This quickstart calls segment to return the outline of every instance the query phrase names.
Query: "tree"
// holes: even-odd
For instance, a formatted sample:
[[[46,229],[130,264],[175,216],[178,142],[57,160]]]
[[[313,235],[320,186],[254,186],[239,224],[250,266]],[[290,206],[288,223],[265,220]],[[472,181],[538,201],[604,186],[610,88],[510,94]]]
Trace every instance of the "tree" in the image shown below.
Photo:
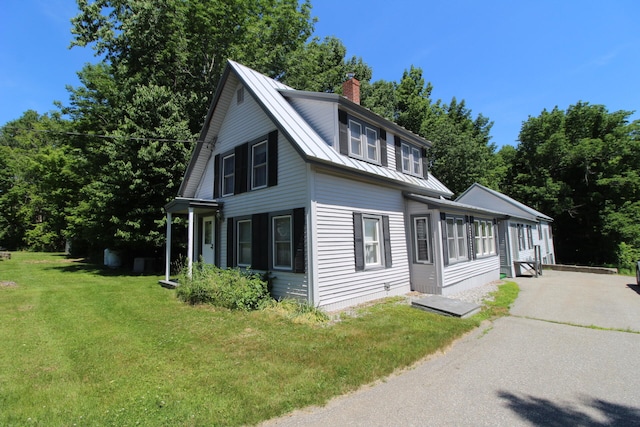
[[[11,249],[56,250],[64,250],[67,225],[66,217],[68,210],[77,200],[80,180],[74,171],[75,151],[68,145],[66,132],[69,128],[69,123],[61,119],[59,114],[45,115],[40,116],[34,111],[27,111],[22,117],[3,126],[0,131],[0,197],[0,246],[5,246]]]
[[[433,142],[433,147],[428,151],[433,174],[442,181],[456,194],[460,194],[475,182],[494,188],[498,188],[500,175],[500,162],[495,153],[495,145],[490,142],[490,130],[493,123],[481,114],[474,119],[471,114],[471,110],[467,109],[464,101],[458,102],[454,97],[449,105],[438,102],[432,105],[429,114],[423,124],[421,133]]]
[[[62,110],[71,116],[78,132],[88,136],[73,138],[73,144],[80,152],[78,167],[86,167],[90,177],[81,192],[81,200],[71,211],[69,232],[74,238],[101,248],[108,247],[136,253],[152,254],[164,244],[163,206],[174,197],[192,148],[227,58],[234,59],[273,77],[285,76],[290,54],[302,48],[313,29],[309,3],[295,0],[226,0],[222,1],[144,0],[78,0],[79,14],[72,20],[73,46],[92,46],[103,61],[96,65],[88,65],[79,74],[82,86],[70,89],[70,104]]]
[[[318,38],[314,38],[308,43],[290,54],[287,63],[286,70],[280,78],[282,82],[296,89],[319,92],[341,93],[341,86],[345,79],[348,72],[353,72],[358,80],[365,81],[370,81],[372,73],[371,68],[363,62],[361,58],[352,57],[348,60],[345,59],[346,53],[346,48],[339,39],[332,37],[326,37],[321,43]]]
[[[555,108],[551,111],[543,110],[539,117],[531,117],[523,123],[513,163],[507,175],[508,185],[505,189],[508,194],[555,218],[557,258],[564,262],[588,264],[615,263],[621,244],[629,247],[631,251],[639,250],[637,202],[640,198],[640,177],[638,173],[640,147],[637,136],[638,123],[629,124],[628,119],[631,113],[626,111],[608,112],[604,106],[579,102],[565,111]]]

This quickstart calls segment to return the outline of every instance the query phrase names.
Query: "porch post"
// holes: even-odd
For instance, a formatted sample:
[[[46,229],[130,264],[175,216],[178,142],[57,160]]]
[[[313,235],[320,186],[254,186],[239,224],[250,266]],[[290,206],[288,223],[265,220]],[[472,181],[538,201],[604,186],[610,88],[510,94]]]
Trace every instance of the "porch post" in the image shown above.
[[[191,278],[193,261],[194,249],[194,235],[193,237],[194,229],[194,208],[189,206],[188,211],[188,248],[187,252],[188,260],[188,274]]]
[[[166,237],[166,252],[165,257],[166,255],[165,268],[165,280],[168,282],[170,279],[170,269],[171,251],[172,233],[171,235],[172,227],[172,216],[171,212],[167,212],[167,216],[166,218],[167,222]]]

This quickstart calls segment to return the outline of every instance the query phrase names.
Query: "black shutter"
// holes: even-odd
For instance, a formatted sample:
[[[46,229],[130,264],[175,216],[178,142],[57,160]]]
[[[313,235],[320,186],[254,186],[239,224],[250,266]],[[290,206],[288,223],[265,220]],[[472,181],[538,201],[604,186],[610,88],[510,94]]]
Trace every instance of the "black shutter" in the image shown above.
[[[422,162],[422,169],[423,177],[428,180],[428,165],[427,150],[428,149],[424,148],[421,150],[422,156],[421,160]]]
[[[497,255],[501,255],[500,254],[499,246],[500,248],[499,239],[499,230],[498,221],[495,217],[492,221],[493,227],[493,232],[494,244],[495,250]]]
[[[306,217],[304,208],[298,208],[293,210],[293,249],[294,251],[293,268],[294,273],[304,273],[306,270],[305,247],[305,221]]]
[[[365,265],[364,258],[364,244],[363,240],[362,217],[361,213],[354,212],[353,215],[354,237],[355,270],[360,271],[364,270]]]
[[[381,165],[385,167],[388,166],[387,144],[386,143],[386,130],[381,128],[380,128],[379,132],[380,138],[380,151],[381,155],[380,157],[381,161]]]
[[[248,165],[249,161],[248,156],[248,143],[246,143],[236,147],[234,152],[235,156],[235,183],[234,194],[239,194],[247,192],[248,186]]]
[[[471,251],[470,249],[472,259],[476,259],[477,257],[477,248],[475,247],[476,243],[476,238],[474,222],[475,220],[474,216],[470,216],[469,218],[470,224],[470,245]]]
[[[252,215],[251,222],[252,231],[251,242],[251,268],[258,270],[269,270],[269,264],[269,217],[267,213],[261,213]]]
[[[278,174],[278,131],[273,131],[268,134],[268,161],[267,165],[268,171],[268,187],[277,186]]]
[[[447,236],[447,231],[446,214],[443,212],[440,213],[440,218],[442,238],[443,260],[445,266],[449,265],[448,245]]]
[[[221,157],[219,154],[214,157],[214,181],[213,198],[216,199],[220,197],[221,189],[221,180],[222,176],[221,165]]]
[[[396,160],[396,170],[402,172],[402,162],[401,143],[401,139],[396,135],[394,135],[395,158]]]
[[[385,265],[386,268],[392,268],[392,259],[391,242],[390,233],[389,216],[382,216],[383,236],[384,247]]]
[[[235,242],[234,235],[235,237],[234,222],[234,218],[227,218],[227,268],[236,267],[235,256]]]
[[[466,232],[467,240],[467,246],[468,258],[469,260],[473,259],[473,254],[471,238],[471,232],[470,217],[466,215],[465,215],[464,219],[465,221],[465,225],[467,233]]]
[[[349,145],[348,119],[347,113],[341,110],[338,110],[339,128],[339,150],[341,154],[349,155],[348,143]]]

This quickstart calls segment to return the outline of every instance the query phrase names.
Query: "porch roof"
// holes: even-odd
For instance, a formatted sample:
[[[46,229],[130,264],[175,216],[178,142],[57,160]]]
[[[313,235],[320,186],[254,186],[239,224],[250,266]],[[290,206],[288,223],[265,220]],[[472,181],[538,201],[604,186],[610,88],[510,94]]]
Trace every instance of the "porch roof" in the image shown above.
[[[178,214],[188,214],[189,208],[193,208],[194,212],[199,214],[201,213],[216,212],[222,210],[223,204],[224,203],[214,200],[178,197],[166,204],[164,208],[167,213]]]
[[[437,198],[421,195],[409,193],[405,193],[405,197],[411,200],[426,204],[430,207],[432,206],[438,208],[443,207],[460,211],[487,215],[502,219],[510,217],[511,215],[505,213],[487,209],[471,205],[461,203],[445,199]]]
[[[441,208],[442,207],[470,213],[489,215],[499,219],[513,219],[511,218],[535,222],[539,222],[534,218],[497,211],[446,199],[432,197],[410,193],[404,193],[406,198],[419,202],[424,203],[430,207]]]

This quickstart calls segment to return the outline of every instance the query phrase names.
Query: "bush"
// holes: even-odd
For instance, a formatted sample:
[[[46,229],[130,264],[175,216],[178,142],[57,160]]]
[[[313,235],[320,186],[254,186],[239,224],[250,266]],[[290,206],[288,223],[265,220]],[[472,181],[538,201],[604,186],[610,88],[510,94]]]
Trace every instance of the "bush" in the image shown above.
[[[621,242],[618,247],[617,253],[616,253],[618,265],[619,270],[623,271],[624,270],[631,271],[631,273],[635,272],[635,266],[637,261],[640,260],[640,251],[632,246],[624,242]]]
[[[234,269],[222,269],[212,265],[199,262],[193,264],[191,277],[189,277],[187,268],[183,267],[179,275],[179,281],[180,285],[177,289],[177,297],[190,304],[208,304],[233,310],[254,310],[262,307],[271,300],[268,289],[267,282],[262,275],[248,270]]]

